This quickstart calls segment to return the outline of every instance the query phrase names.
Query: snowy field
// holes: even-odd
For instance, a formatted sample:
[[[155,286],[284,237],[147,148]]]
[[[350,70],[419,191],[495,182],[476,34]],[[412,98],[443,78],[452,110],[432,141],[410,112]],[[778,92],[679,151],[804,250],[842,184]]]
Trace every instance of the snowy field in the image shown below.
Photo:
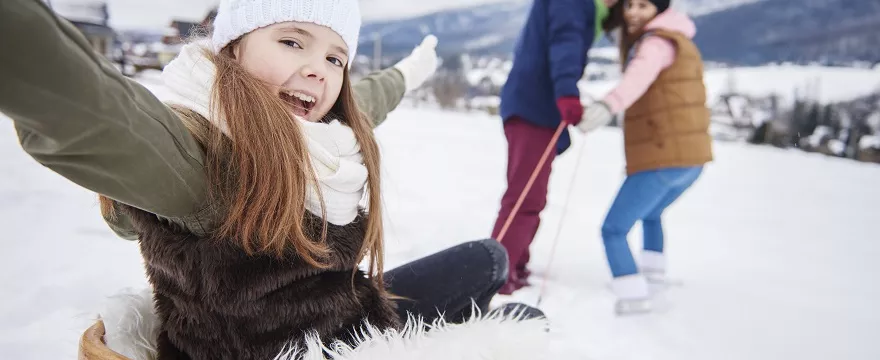
[[[766,97],[774,94],[779,95],[781,106],[790,106],[797,97],[817,101],[824,104],[851,100],[880,90],[880,69],[866,69],[838,67],[787,65],[770,65],[753,67],[707,68],[704,75],[704,79],[707,89],[707,102],[714,103],[722,94],[732,91],[755,97]],[[581,91],[593,99],[599,99],[607,94],[618,83],[618,78],[601,81],[582,81],[579,85]],[[613,75],[617,72],[616,65],[605,65]],[[504,74],[493,74],[494,78],[505,79]]]
[[[536,285],[514,295],[520,300],[534,305],[542,278],[549,280],[542,307],[552,320],[559,350],[568,351],[570,359],[879,359],[880,349],[874,342],[880,335],[880,288],[876,279],[880,269],[880,251],[876,223],[880,200],[880,166],[785,150],[728,143],[716,143],[716,159],[695,186],[665,216],[671,275],[684,283],[666,292],[667,311],[640,317],[618,318],[612,315],[612,298],[607,288],[609,276],[599,236],[600,223],[624,175],[621,133],[614,129],[603,129],[585,138],[576,135],[572,149],[555,162],[548,207],[532,251]],[[21,151],[10,122],[0,117],[0,219],[3,249],[0,259],[0,337],[0,359],[75,359],[79,335],[93,320],[105,298],[127,287],[139,288],[146,284],[136,244],[115,238],[100,218],[95,196],[38,165]],[[389,268],[460,242],[488,237],[504,187],[506,146],[498,119],[483,115],[400,108],[377,131],[384,157],[384,200],[387,210]],[[559,229],[556,259],[548,266],[552,240]],[[638,226],[630,236],[633,247],[639,247],[641,235]]]

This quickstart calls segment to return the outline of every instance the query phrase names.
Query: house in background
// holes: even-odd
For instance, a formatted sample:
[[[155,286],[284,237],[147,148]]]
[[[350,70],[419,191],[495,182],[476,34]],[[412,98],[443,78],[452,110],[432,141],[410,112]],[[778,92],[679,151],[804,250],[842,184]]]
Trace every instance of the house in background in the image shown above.
[[[60,16],[69,21],[80,30],[92,46],[95,51],[103,55],[109,59],[114,59],[117,57],[114,49],[114,44],[116,37],[116,32],[108,25],[109,15],[106,1],[92,0],[44,0],[47,5]]]
[[[164,33],[162,40],[162,44],[164,44],[163,50],[159,54],[159,62],[164,66],[178,55],[181,47],[186,41],[194,37],[205,36],[212,31],[213,22],[218,10],[213,9],[199,22],[195,22],[177,19],[173,20]]]
[[[200,30],[199,28],[200,24],[195,22],[191,22],[179,20],[173,20],[170,26],[167,28],[163,37],[162,42],[167,45],[175,45],[184,42]]]
[[[217,14],[217,10],[213,9],[199,22],[188,21],[177,19],[173,20],[169,27],[167,29],[163,38],[163,42],[167,45],[174,45],[179,44],[195,36],[204,36],[208,34],[212,31],[213,22]]]

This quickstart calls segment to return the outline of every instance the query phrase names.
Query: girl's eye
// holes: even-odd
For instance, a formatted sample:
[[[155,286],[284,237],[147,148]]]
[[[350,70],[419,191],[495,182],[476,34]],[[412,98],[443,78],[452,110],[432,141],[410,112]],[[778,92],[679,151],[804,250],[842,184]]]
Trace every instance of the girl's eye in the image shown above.
[[[342,61],[339,58],[335,57],[328,57],[327,60],[337,66],[341,67],[344,65]]]
[[[279,42],[287,46],[295,48],[302,48],[302,46],[297,42],[293,40],[282,40]]]

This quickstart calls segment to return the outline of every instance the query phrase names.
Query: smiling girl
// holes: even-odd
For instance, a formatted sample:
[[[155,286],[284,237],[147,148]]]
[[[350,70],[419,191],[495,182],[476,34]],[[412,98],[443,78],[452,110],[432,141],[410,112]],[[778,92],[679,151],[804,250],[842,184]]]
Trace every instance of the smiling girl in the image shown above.
[[[624,62],[624,72],[621,82],[599,102],[589,107],[577,127],[586,133],[610,122],[612,114],[627,110],[623,121],[627,176],[608,212],[602,228],[602,236],[613,279],[612,287],[618,299],[615,307],[618,314],[649,312],[653,309],[651,289],[662,289],[666,282],[666,258],[664,252],[664,235],[661,219],[663,212],[692,186],[702,173],[704,165],[713,159],[711,138],[709,134],[709,112],[706,106],[706,90],[703,81],[703,65],[700,53],[692,39],[696,31],[695,25],[686,15],[669,8],[670,0],[624,0],[614,7],[604,26],[609,33],[621,26],[620,54]],[[638,267],[629,248],[627,236],[635,222],[641,220],[644,233],[643,251]]]
[[[350,341],[354,330],[365,322],[378,329],[397,329],[409,314],[455,321],[467,318],[473,300],[482,311],[507,277],[505,250],[492,240],[468,242],[383,274],[383,239],[379,151],[372,130],[399,102],[404,92],[420,85],[437,66],[431,37],[395,67],[363,80],[356,89],[351,85],[349,69],[357,50],[360,15],[357,0],[223,0],[219,9],[211,38],[189,43],[161,75],[170,93],[165,104],[138,83],[122,76],[97,54],[71,24],[54,16],[42,1],[4,0],[0,5],[0,110],[14,121],[23,149],[48,168],[101,195],[102,212],[118,234],[139,241],[159,318],[158,351],[159,359],[272,359],[288,341],[300,341],[312,330],[323,339]],[[370,263],[365,272],[358,268],[362,259]],[[362,113],[356,97],[365,98]],[[406,298],[395,301],[390,293]]]

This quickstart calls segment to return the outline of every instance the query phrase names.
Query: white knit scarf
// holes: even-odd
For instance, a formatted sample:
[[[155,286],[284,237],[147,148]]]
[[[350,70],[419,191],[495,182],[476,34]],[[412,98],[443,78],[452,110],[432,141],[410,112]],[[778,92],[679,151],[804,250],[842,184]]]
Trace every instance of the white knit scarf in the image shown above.
[[[318,187],[324,200],[327,222],[337,225],[344,225],[353,221],[358,214],[359,204],[363,197],[367,176],[367,170],[363,163],[359,145],[352,130],[337,120],[327,123],[315,123],[297,117],[303,134],[306,138],[310,157],[318,180]],[[229,135],[226,120],[222,118],[213,118],[210,110],[211,88],[214,81],[216,70],[213,64],[201,51],[210,44],[195,43],[186,45],[182,49],[180,55],[164,68],[162,78],[170,93],[162,97],[166,103],[182,106],[198,113],[220,129],[225,134]],[[306,204],[309,211],[318,216],[323,216],[316,186],[308,186]]]

